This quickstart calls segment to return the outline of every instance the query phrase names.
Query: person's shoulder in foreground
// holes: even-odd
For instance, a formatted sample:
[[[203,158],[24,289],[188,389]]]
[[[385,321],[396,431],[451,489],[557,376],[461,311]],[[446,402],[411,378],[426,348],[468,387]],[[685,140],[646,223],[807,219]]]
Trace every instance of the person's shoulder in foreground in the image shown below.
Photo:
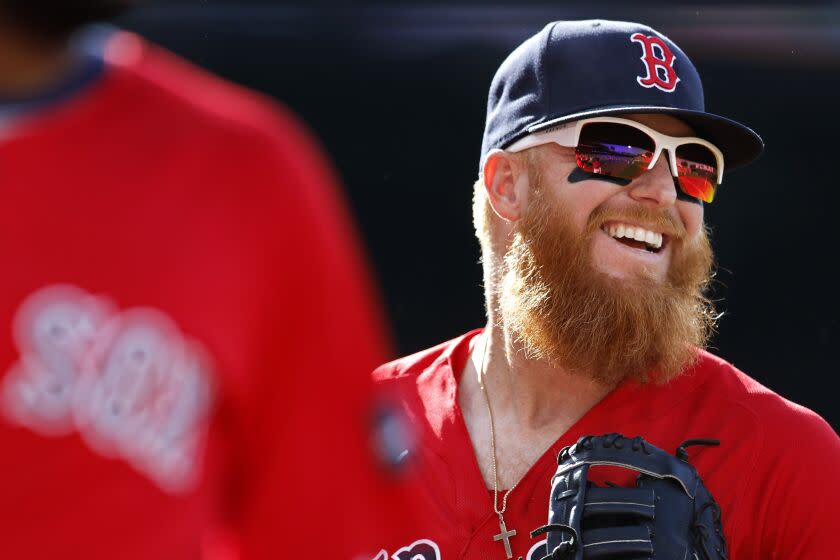
[[[350,518],[334,533],[336,554],[349,554],[379,524],[385,524],[378,511],[363,504],[394,501],[374,459],[363,452],[372,390],[364,381],[364,371],[389,351],[380,302],[337,176],[313,133],[283,103],[228,81],[131,32],[114,31],[104,43],[104,57],[112,78],[101,86],[96,112],[122,114],[121,124],[148,150],[161,154],[178,152],[178,165],[193,175],[179,187],[200,192],[200,200],[221,200],[207,206],[220,213],[216,225],[243,244],[234,249],[244,255],[254,254],[262,271],[240,270],[253,289],[250,298],[262,297],[256,318],[283,341],[266,346],[267,355],[254,357],[258,369],[227,382],[238,390],[226,393],[225,413],[233,412],[247,433],[252,454],[242,458],[225,457],[249,483],[225,500],[246,503],[230,520],[243,557],[257,558],[303,550],[320,530],[314,521],[334,495],[301,485],[285,489],[285,481],[315,476],[330,463],[308,461],[326,449],[344,457],[343,468],[350,485],[342,495],[370,512]],[[278,523],[295,528],[300,544],[283,544],[270,537]],[[315,407],[309,387],[297,380],[317,375],[325,378]],[[347,418],[344,432],[334,431],[334,415]],[[127,100],[135,101],[137,111],[124,117]],[[290,510],[283,505],[287,499],[299,505]],[[323,415],[320,406],[333,411]],[[296,267],[306,261],[305,271]]]
[[[334,555],[349,558],[359,541],[378,530],[376,506],[384,502],[379,467],[364,452],[369,430],[365,416],[370,387],[364,375],[388,354],[378,298],[333,169],[310,132],[280,104],[225,81],[132,34],[107,28],[81,51],[63,40],[53,46],[72,67],[73,83],[10,107],[1,102],[5,237],[0,254],[9,271],[0,282],[0,425],[1,501],[26,505],[0,512],[4,553],[10,557],[52,558],[68,554],[86,558],[193,558],[237,547],[245,559],[303,555],[324,530],[318,522],[337,496],[331,486],[294,483],[331,476],[338,456],[347,487],[340,495],[367,515],[356,515],[331,530]],[[21,33],[1,33],[5,53],[0,82],[11,82],[8,63]],[[58,25],[51,7],[30,1],[42,25]],[[290,542],[276,537],[279,525],[297,536]],[[231,529],[230,540],[215,531],[219,524]],[[10,24],[0,6],[0,29]],[[335,430],[335,417],[344,420],[343,431]],[[323,384],[313,393],[314,377]]]
[[[374,372],[375,382],[396,392],[414,426],[414,440],[404,453],[427,495],[425,524],[417,527],[416,539],[397,550],[428,558],[568,558],[587,547],[632,546],[668,557],[725,558],[723,545],[709,545],[710,532],[725,535],[733,559],[828,557],[833,553],[835,524],[831,510],[840,498],[840,439],[820,416],[777,395],[727,362],[704,351],[719,316],[706,294],[713,270],[712,250],[704,220],[704,205],[712,202],[727,170],[752,162],[764,149],[760,136],[745,125],[706,111],[699,74],[685,53],[669,37],[637,23],[592,20],[552,23],[515,49],[500,67],[491,83],[478,177],[474,185],[473,220],[481,248],[488,327],[383,366]],[[624,528],[611,526],[615,518],[590,531],[581,523],[581,515],[604,515],[587,504],[583,513],[562,501],[600,485],[602,494],[622,501],[622,486],[636,488],[632,476],[595,469],[576,483],[556,472],[558,453],[586,437],[609,432],[638,437],[668,451],[701,443],[707,446],[676,454],[689,460],[717,503],[696,504],[694,521],[654,530],[653,520],[671,518],[671,511],[638,516]],[[546,523],[545,504],[549,504],[550,523],[528,541],[526,531]],[[548,484],[571,484],[548,501]],[[803,469],[822,480],[817,493]],[[682,539],[685,546],[669,555],[666,548]]]
[[[254,127],[269,130],[274,122],[265,118],[277,113],[282,105],[262,94],[224,79],[186,60],[130,31],[102,28],[95,48],[101,48],[104,60],[117,74],[116,79],[130,81],[130,86],[143,88],[134,94],[138,101],[155,99],[155,93],[169,98],[173,104],[179,99],[183,109],[192,115],[203,114],[208,118],[243,125],[247,123]]]
[[[122,111],[116,122],[136,127],[164,143],[177,141],[186,135],[203,146],[220,141],[220,136],[231,144],[236,140],[252,146],[261,142],[294,152],[296,142],[301,143],[299,150],[304,156],[313,145],[310,134],[294,115],[281,103],[262,94],[219,77],[132,32],[101,26],[77,41],[94,56],[101,57],[106,69],[104,78],[91,95],[79,99],[77,104],[96,112]],[[126,113],[123,106],[130,102],[135,110]]]

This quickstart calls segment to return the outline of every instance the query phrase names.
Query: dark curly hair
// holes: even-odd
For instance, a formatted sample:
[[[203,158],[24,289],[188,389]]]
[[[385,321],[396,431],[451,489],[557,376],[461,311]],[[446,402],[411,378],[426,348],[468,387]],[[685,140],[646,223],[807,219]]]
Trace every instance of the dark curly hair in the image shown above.
[[[135,5],[139,0],[0,0],[0,17],[32,34],[37,35],[47,40],[63,40],[84,25],[95,22],[113,19]]]

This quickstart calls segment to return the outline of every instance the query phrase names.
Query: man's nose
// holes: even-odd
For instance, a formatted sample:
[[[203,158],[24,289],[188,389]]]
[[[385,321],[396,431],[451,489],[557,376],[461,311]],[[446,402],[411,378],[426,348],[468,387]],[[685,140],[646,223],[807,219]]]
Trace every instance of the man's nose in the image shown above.
[[[668,153],[663,149],[653,169],[646,171],[629,185],[629,194],[633,199],[652,207],[665,207],[673,205],[677,198],[675,183],[669,166]]]

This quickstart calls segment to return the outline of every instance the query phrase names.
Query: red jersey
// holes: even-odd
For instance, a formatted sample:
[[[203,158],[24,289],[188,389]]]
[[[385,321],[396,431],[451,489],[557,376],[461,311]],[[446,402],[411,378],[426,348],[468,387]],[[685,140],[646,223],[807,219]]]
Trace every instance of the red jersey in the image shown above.
[[[118,33],[106,43],[103,74],[75,95],[22,116],[0,137],[0,170],[3,198],[0,215],[0,474],[0,546],[3,558],[178,559],[199,558],[203,543],[227,543],[228,539],[208,537],[208,528],[224,524],[242,544],[245,558],[289,558],[309,553],[326,530],[332,534],[330,548],[338,558],[351,555],[351,535],[362,537],[376,511],[365,500],[380,498],[373,460],[365,454],[367,435],[361,412],[370,393],[367,373],[387,355],[380,312],[368,281],[364,261],[331,170],[307,131],[282,107],[210,75],[128,33]],[[339,499],[354,504],[350,520],[324,517]]]
[[[719,358],[704,352],[698,364],[664,387],[625,382],[585,414],[531,468],[507,498],[506,528],[517,532],[510,540],[514,559],[537,560],[545,556],[545,537],[531,538],[529,532],[546,523],[551,478],[555,471],[558,451],[584,435],[618,432],[630,437],[640,435],[658,447],[673,452],[683,439],[712,438],[721,440],[721,447],[691,448],[691,460],[721,508],[723,524],[731,558],[739,560],[764,560],[772,558],[799,560],[835,557],[838,522],[835,510],[840,496],[840,439],[826,422],[809,410],[783,399]],[[380,558],[406,560],[505,559],[503,543],[492,538],[500,532],[498,518],[493,510],[493,492],[484,484],[457,398],[459,380],[479,330],[436,347],[379,367],[373,375],[381,386],[403,395],[405,411],[419,431],[409,466],[422,484],[424,520],[416,525],[411,538],[382,538]]]

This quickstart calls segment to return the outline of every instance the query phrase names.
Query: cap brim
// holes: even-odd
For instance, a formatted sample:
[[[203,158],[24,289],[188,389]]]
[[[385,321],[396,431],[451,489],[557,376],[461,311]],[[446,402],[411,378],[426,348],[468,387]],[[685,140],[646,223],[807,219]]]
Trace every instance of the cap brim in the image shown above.
[[[765,148],[762,138],[749,127],[728,118],[706,112],[659,106],[623,106],[600,107],[600,108],[576,113],[530,126],[525,133],[530,134],[556,125],[591,117],[635,113],[649,114],[654,113],[671,115],[685,122],[695,130],[696,135],[713,143],[720,149],[724,156],[725,170],[731,169],[745,165],[757,159]]]

